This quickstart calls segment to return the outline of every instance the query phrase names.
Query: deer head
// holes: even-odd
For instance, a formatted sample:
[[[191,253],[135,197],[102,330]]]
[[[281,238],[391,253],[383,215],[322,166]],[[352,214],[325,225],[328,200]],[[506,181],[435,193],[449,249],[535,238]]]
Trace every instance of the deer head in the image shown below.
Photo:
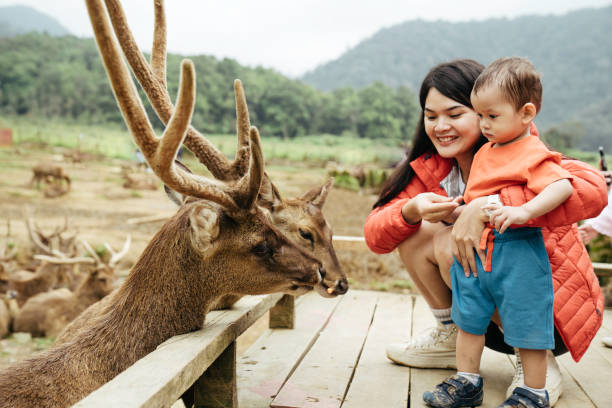
[[[316,288],[321,295],[330,297],[345,293],[348,289],[347,279],[337,260],[331,240],[332,233],[321,211],[332,182],[329,181],[319,188],[315,188],[301,198],[284,200],[265,172],[256,204],[268,211],[273,224],[292,241],[319,259],[323,264],[323,278]],[[171,115],[175,110],[166,86],[166,24],[163,0],[154,0],[155,16],[155,28],[153,46],[150,65],[140,51],[132,35],[120,3],[116,0],[106,0],[107,9],[119,43],[133,72],[146,94],[161,121],[168,125]],[[236,95],[237,132],[238,138],[236,157],[231,161],[194,128],[189,125],[183,143],[212,174],[216,179],[234,183],[243,178],[248,170],[248,152],[250,123],[246,99],[241,89]]]
[[[58,226],[49,234],[43,232],[33,219],[29,209],[25,210],[25,221],[29,236],[31,241],[34,246],[36,253],[61,258],[68,258],[76,256],[77,251],[76,242],[76,231],[73,235],[67,236],[62,235],[68,230],[68,218],[65,216],[63,226]]]

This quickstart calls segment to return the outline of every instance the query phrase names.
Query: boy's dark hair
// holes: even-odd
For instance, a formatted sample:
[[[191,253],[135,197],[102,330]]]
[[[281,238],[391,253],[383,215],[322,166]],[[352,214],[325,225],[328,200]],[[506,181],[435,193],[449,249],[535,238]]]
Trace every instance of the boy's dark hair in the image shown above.
[[[484,70],[477,79],[471,92],[476,95],[478,91],[488,86],[494,85],[499,87],[506,97],[507,100],[518,110],[525,104],[530,102],[534,104],[538,113],[540,111],[542,100],[542,85],[540,76],[533,65],[528,59],[519,57],[506,57],[495,60],[488,66]]]

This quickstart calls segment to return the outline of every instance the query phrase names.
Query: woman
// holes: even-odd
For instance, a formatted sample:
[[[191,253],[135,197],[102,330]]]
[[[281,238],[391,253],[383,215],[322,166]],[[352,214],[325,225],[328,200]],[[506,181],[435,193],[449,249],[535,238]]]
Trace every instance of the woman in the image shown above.
[[[484,258],[479,246],[480,237],[488,218],[480,207],[489,201],[486,196],[461,207],[459,198],[463,193],[474,154],[487,141],[480,133],[479,120],[470,103],[470,95],[474,82],[484,67],[474,60],[457,60],[434,67],[426,76],[420,90],[420,102],[423,112],[413,140],[413,150],[388,180],[364,227],[366,241],[371,250],[377,253],[388,253],[397,248],[402,261],[438,321],[437,328],[407,343],[389,345],[386,356],[398,363],[409,366],[433,368],[455,368],[456,328],[450,318],[451,298],[449,271],[454,255],[465,269],[475,269],[475,253]],[[576,361],[583,355],[602,322],[603,298],[585,249],[580,243],[576,225],[567,225],[598,214],[607,202],[605,183],[601,175],[593,168],[575,160],[563,160],[562,166],[572,174],[573,195],[557,209],[529,223],[534,226],[541,226],[552,268],[555,291],[555,355],[570,350]],[[521,185],[503,189],[499,197],[504,205],[521,205],[535,195]],[[552,406],[561,393],[561,379],[559,370],[551,354],[548,367],[547,386]],[[487,347],[512,354],[496,325],[491,325],[487,335]],[[517,371],[510,392],[520,380],[521,367],[517,364]],[[534,126],[531,133],[538,134]]]

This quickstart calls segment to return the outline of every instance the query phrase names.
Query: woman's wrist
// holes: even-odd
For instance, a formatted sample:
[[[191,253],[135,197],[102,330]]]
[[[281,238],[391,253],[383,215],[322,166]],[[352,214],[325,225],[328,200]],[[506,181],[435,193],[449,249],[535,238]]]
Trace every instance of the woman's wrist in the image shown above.
[[[415,205],[415,199],[411,199],[403,205],[401,209],[401,214],[405,222],[412,225],[418,224],[422,219]]]
[[[484,223],[488,222],[490,217],[482,207],[488,204],[488,200],[489,200],[488,196],[485,196],[474,199],[466,206],[469,208],[475,208],[474,212],[471,215],[476,217]]]

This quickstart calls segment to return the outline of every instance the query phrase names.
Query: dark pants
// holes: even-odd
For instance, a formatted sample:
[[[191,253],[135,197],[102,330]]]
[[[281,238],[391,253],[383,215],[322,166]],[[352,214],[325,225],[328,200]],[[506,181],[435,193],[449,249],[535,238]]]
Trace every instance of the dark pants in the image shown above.
[[[504,338],[503,334],[495,323],[491,322],[488,327],[485,336],[485,343],[486,347],[499,352],[507,354],[514,354],[514,349],[504,342]],[[561,355],[567,352],[568,350],[556,328],[554,330],[555,347],[552,351],[555,356]]]

